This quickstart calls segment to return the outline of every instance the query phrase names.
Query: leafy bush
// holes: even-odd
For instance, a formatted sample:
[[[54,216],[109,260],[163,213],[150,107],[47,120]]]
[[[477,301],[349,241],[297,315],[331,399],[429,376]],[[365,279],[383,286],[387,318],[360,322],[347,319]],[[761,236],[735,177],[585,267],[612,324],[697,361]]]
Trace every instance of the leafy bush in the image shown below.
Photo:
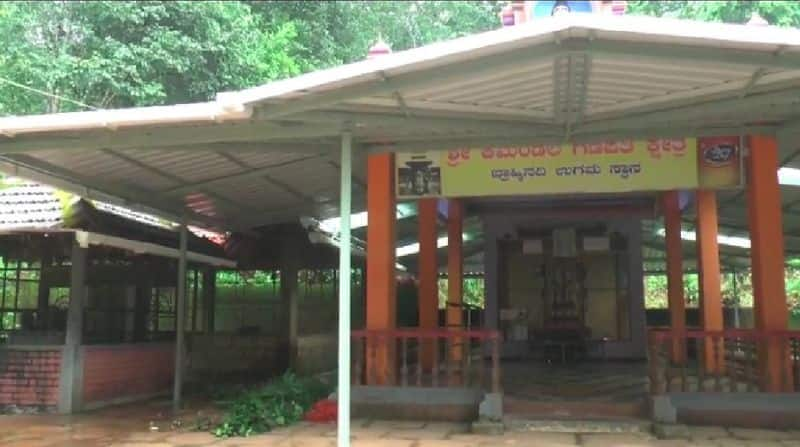
[[[246,391],[233,400],[228,408],[221,424],[214,430],[214,434],[219,437],[246,436],[267,432],[278,427],[287,426],[300,420],[312,405],[317,401],[327,396],[332,391],[330,386],[316,379],[310,378],[300,378],[288,371],[282,376],[262,387]]]

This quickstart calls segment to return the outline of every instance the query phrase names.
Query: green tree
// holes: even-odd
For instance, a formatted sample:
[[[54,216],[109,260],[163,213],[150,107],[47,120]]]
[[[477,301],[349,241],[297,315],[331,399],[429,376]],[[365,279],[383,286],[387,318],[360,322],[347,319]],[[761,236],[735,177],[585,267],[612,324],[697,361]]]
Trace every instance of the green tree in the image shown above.
[[[238,2],[59,2],[12,2],[0,4],[0,44],[4,49],[0,59],[0,105],[0,114],[24,114],[76,110],[81,106],[60,100],[59,96],[102,108],[122,107],[208,100],[218,91],[247,87],[299,73],[299,67],[286,51],[287,44],[295,37],[293,25],[288,23],[267,30],[260,16],[252,14],[248,5]],[[51,98],[19,88],[14,82],[56,95]]]
[[[497,28],[500,3],[492,1],[332,2],[285,1],[247,2],[184,2],[51,1],[47,2],[0,2],[0,115],[41,113],[84,109],[81,103],[102,108],[109,108],[204,101],[221,91],[249,87],[305,72],[363,59],[369,47],[381,36],[397,51],[437,41]],[[45,94],[25,89],[19,85],[31,87]]]
[[[485,290],[483,277],[466,277],[463,281],[463,302],[464,306],[483,309],[485,306]],[[440,278],[438,281],[438,290],[439,308],[444,310],[447,306],[448,296],[448,282],[447,278]]]
[[[793,27],[800,27],[800,2],[794,1],[738,1],[734,0],[720,1],[688,1],[684,0],[670,1],[637,0],[629,2],[628,10],[630,14],[638,14],[689,19],[705,21],[732,23],[746,23],[755,11],[773,25]]]
[[[249,2],[254,12],[261,15],[273,28],[285,23],[293,23],[297,32],[297,37],[291,44],[290,52],[299,62],[303,72],[363,60],[368,49],[380,37],[386,40],[396,52],[434,42],[499,28],[498,14],[503,2],[491,1],[374,1],[369,2],[349,1],[315,2],[299,1]]]

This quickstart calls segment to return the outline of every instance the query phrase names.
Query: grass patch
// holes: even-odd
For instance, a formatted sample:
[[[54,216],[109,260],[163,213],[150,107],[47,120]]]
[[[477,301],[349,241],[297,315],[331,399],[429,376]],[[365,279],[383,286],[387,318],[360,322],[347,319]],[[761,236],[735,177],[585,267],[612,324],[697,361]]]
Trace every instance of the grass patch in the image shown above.
[[[268,432],[276,428],[287,426],[299,421],[315,402],[328,396],[332,390],[331,386],[315,378],[301,378],[290,372],[262,386],[237,392],[233,395],[229,394],[232,390],[228,390],[227,396],[222,403],[225,407],[225,414],[222,421],[213,431],[216,436],[224,438],[238,436],[248,436]]]

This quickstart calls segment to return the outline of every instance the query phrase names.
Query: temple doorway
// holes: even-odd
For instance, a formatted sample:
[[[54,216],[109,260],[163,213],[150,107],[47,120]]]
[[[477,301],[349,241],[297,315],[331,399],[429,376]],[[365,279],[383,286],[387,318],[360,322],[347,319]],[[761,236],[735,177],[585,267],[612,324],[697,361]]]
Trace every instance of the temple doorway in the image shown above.
[[[514,232],[505,234],[498,241],[498,284],[499,326],[504,338],[503,373],[508,412],[512,414],[590,417],[635,417],[643,415],[648,384],[640,331],[641,298],[639,289],[632,287],[632,281],[641,281],[641,267],[635,268],[639,258],[638,224],[621,220],[589,221],[561,220],[557,221],[514,224]]]

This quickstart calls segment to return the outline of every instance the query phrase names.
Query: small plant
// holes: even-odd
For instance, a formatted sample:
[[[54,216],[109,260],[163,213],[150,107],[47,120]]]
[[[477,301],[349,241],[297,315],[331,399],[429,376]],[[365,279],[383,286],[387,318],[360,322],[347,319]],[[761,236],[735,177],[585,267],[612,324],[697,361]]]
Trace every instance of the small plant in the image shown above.
[[[287,372],[282,376],[262,387],[246,391],[233,400],[227,410],[222,422],[213,432],[217,437],[248,436],[270,431],[276,428],[287,426],[299,421],[315,402],[327,396],[331,390],[329,386],[315,379],[309,378],[299,378],[291,372]]]

